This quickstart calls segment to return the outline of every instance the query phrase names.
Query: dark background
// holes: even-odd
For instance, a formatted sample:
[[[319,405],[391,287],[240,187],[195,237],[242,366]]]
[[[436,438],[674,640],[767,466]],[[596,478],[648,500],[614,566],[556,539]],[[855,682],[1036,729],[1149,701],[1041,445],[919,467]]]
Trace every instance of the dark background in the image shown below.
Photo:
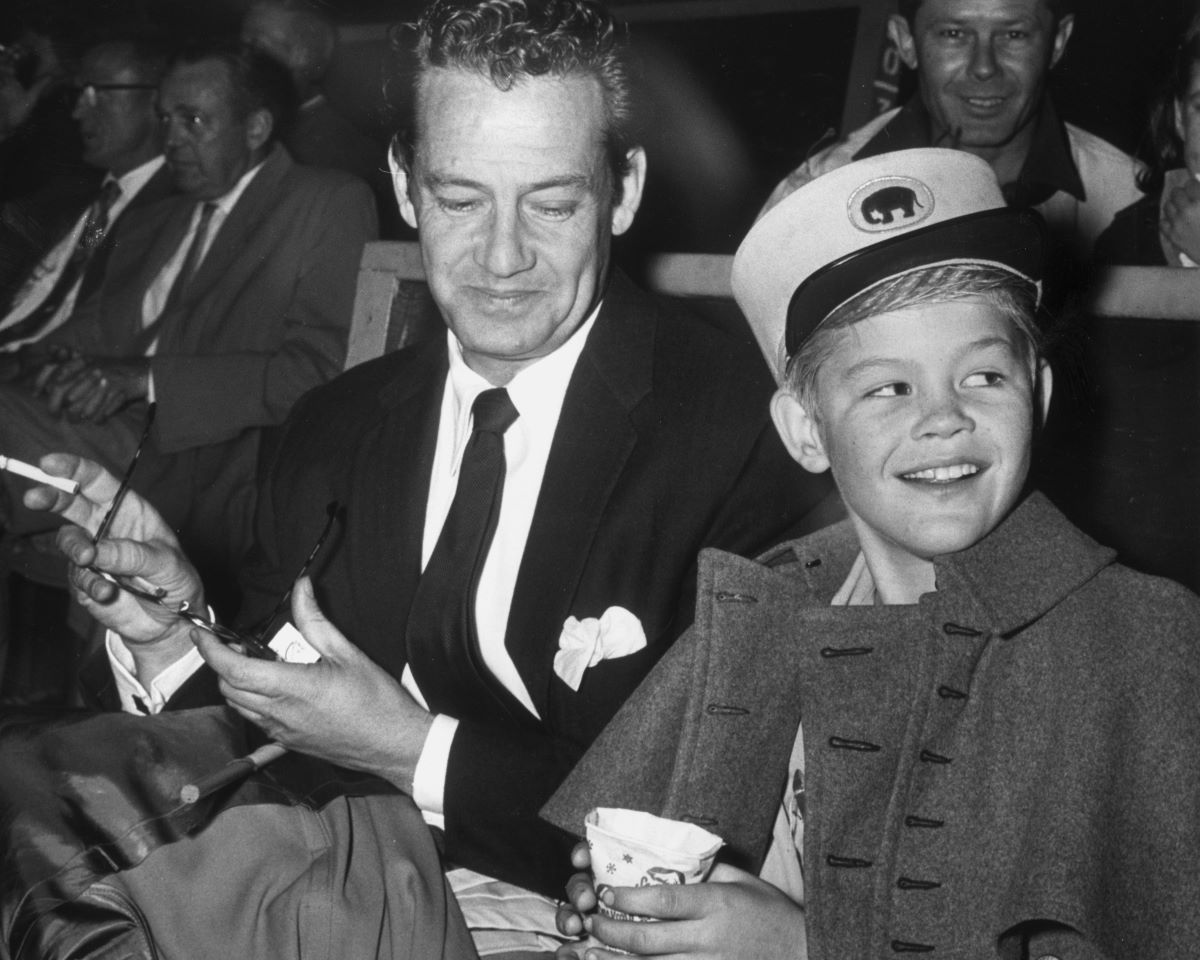
[[[676,249],[732,253],[772,185],[824,139],[839,132],[848,95],[870,103],[871,91],[847,90],[847,79],[861,12],[851,7],[805,11],[801,0],[788,12],[738,16],[739,3],[693,3],[703,15],[718,9],[732,15],[677,19],[688,1],[628,0],[614,6],[629,13],[640,60],[642,128],[650,157],[650,182],[645,206],[632,235],[622,244],[629,251]],[[1078,5],[1074,38],[1053,79],[1054,95],[1064,117],[1132,152],[1140,150],[1146,105],[1196,0],[1089,0]],[[420,0],[328,0],[345,28],[343,49],[329,82],[330,96],[382,142],[405,118],[380,92],[394,65],[385,26],[416,17]],[[235,30],[246,0],[4,0],[8,14],[0,14],[0,42],[10,38],[22,17],[28,14],[56,25],[81,44],[103,23],[137,21],[165,25],[182,36]],[[864,0],[864,16],[880,18],[888,9],[888,0]],[[901,96],[911,87],[911,77],[904,78]],[[672,19],[655,19],[665,7]]]

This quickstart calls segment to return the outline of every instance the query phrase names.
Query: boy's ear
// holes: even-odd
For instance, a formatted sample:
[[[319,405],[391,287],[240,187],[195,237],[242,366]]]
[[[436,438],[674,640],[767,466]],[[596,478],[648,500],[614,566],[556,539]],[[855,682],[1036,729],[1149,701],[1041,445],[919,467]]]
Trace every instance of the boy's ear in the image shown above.
[[[775,393],[770,406],[771,416],[777,431],[790,455],[807,471],[817,474],[829,469],[830,463],[825,451],[817,422],[788,390],[781,388]]]

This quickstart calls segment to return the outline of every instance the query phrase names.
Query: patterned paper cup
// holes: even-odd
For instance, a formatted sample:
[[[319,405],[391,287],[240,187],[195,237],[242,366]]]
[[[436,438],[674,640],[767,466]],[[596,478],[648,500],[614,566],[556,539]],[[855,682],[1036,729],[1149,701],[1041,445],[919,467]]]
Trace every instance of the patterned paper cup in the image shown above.
[[[658,817],[644,812],[615,808],[596,808],[586,816],[585,826],[597,896],[607,887],[698,883],[705,879],[723,842],[721,838],[693,824]],[[606,916],[645,922],[653,918],[633,916],[609,908],[601,902],[598,909]]]

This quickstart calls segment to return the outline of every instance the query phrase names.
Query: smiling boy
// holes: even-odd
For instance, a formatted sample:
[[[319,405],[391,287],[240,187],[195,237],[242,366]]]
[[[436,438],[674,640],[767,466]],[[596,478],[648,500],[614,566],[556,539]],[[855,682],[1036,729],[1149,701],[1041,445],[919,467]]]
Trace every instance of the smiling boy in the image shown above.
[[[701,824],[727,841],[722,861],[705,885],[613,889],[611,906],[664,921],[653,925],[590,916],[585,927],[598,941],[645,956],[874,958],[915,954],[943,957],[1165,958],[1185,955],[1197,940],[1200,836],[1197,680],[1200,601],[1180,586],[1126,570],[1026,485],[1033,434],[1048,406],[1052,375],[1039,350],[1038,308],[1043,241],[1038,215],[1007,208],[988,165],[959,151],[921,148],[844,166],[797,191],[755,225],[734,260],[734,290],[779,383],[772,418],[791,455],[812,472],[831,470],[850,519],[751,561],[711,550],[703,553],[695,626],[641,686],[543,813],[576,833],[589,806],[627,806]],[[575,909],[594,906],[595,893],[582,873],[567,888]],[[600,946],[575,945],[559,956],[610,957]],[[576,913],[564,909],[559,923],[568,934],[584,929]]]

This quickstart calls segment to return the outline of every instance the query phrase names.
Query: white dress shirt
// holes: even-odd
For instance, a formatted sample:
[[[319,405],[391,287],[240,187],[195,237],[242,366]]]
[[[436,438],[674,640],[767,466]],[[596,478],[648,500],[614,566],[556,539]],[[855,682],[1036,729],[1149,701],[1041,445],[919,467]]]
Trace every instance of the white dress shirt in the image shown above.
[[[489,670],[535,717],[539,715],[504,644],[513,592],[567,387],[598,312],[598,306],[569,340],[552,353],[518,372],[506,388],[519,417],[504,435],[506,473],[497,528],[481,572],[476,599],[476,622],[482,657]],[[422,541],[422,570],[429,560],[450,509],[458,481],[458,472],[472,427],[471,408],[477,396],[493,385],[467,366],[457,339],[448,332],[450,366],[443,397]],[[458,725],[455,719],[438,714],[428,736],[414,774],[413,798],[428,822],[442,827],[444,785],[451,741]],[[404,686],[424,706],[426,702],[407,666],[401,679]]]
[[[35,310],[52,291],[75,250],[86,222],[91,205],[81,213],[70,231],[38,263],[15,295],[13,307],[0,322],[0,332],[19,322]],[[163,165],[164,157],[158,156],[118,177],[106,176],[104,183],[115,180],[121,192],[108,209],[108,223],[110,229],[122,212]],[[49,324],[33,336],[7,344],[1,349],[11,351],[39,339],[62,324],[72,313],[83,278],[82,273],[77,283],[69,290]]]
[[[566,390],[578,359],[600,307],[558,350],[520,371],[506,387],[519,417],[505,434],[506,476],[498,525],[480,579],[476,604],[477,627],[484,661],[497,678],[537,717],[537,712],[504,645],[505,631],[515,582]],[[430,557],[453,500],[462,457],[471,429],[471,408],[477,395],[492,385],[466,366],[458,341],[448,332],[450,367],[443,396],[423,537],[422,570]],[[155,678],[147,690],[133,674],[133,659],[120,637],[110,631],[105,644],[123,710],[156,713],[202,662],[194,649]],[[424,746],[414,777],[414,798],[431,824],[442,825],[443,793],[449,749],[457,724],[456,719],[438,714]],[[427,704],[407,667],[401,682],[423,707]]]
[[[203,201],[196,203],[187,231],[180,244],[147,290],[142,303],[142,328],[148,327],[157,320],[165,306],[170,293],[182,267],[199,224]],[[204,245],[195,263],[197,271],[211,249],[218,233],[242,194],[263,166],[261,162],[245,173],[229,192],[212,201],[216,207],[210,219]],[[154,375],[150,372],[148,400],[153,403],[156,398]],[[153,356],[157,348],[157,336],[146,350],[146,356]]]
[[[506,470],[499,519],[480,577],[476,598],[477,633],[486,668],[535,716],[539,714],[505,646],[506,628],[516,581],[568,385],[599,310],[599,305],[569,340],[555,351],[520,371],[505,387],[519,416],[504,434]],[[448,872],[448,880],[478,947],[496,950],[553,950],[561,941],[555,926],[555,900],[462,868]],[[449,512],[457,486],[462,458],[472,430],[471,409],[478,394],[493,386],[467,366],[458,340],[448,331],[449,370],[443,394],[422,541],[422,571],[428,562]],[[450,749],[459,721],[441,713],[435,717],[414,771],[413,798],[428,824],[444,828],[444,789]],[[108,650],[123,710],[156,713],[199,663],[182,663],[196,654],[194,650],[156,678],[145,691],[132,673],[132,661],[119,638],[110,633]],[[425,708],[427,703],[407,666],[401,684]],[[140,711],[135,697],[148,707]]]

